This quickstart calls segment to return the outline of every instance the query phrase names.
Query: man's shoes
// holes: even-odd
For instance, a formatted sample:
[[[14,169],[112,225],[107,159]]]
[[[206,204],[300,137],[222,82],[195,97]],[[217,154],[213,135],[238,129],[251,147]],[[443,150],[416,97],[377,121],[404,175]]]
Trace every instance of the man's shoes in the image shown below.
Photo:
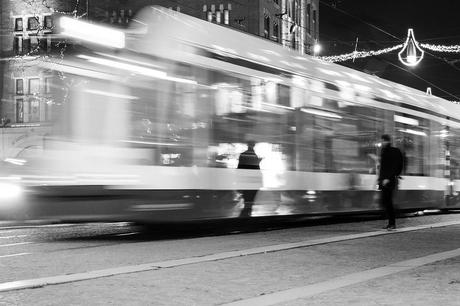
[[[383,230],[387,230],[391,231],[392,230],[396,230],[396,226],[394,225],[388,225],[382,228]]]

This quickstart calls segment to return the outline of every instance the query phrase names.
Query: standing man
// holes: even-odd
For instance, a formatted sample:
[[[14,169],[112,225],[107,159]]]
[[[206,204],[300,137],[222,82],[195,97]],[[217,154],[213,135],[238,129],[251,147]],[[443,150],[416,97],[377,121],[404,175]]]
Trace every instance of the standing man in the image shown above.
[[[381,202],[388,214],[388,225],[382,229],[391,230],[396,230],[395,215],[393,204],[393,190],[397,189],[398,177],[402,170],[402,152],[397,148],[391,146],[391,138],[389,134],[384,134],[381,136],[382,142],[381,144],[380,169],[378,180],[379,188],[381,191]]]
[[[238,169],[247,169],[258,170],[260,173],[260,164],[259,166],[261,160],[254,151],[255,143],[254,141],[248,141],[247,143],[248,149],[240,154],[238,164]],[[242,190],[241,192],[243,196],[244,202],[244,207],[239,217],[247,217],[251,216],[253,203],[258,190]]]

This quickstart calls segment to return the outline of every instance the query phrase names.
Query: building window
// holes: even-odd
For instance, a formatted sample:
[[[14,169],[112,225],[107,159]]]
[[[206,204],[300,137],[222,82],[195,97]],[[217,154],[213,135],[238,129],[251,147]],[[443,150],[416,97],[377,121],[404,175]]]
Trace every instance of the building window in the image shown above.
[[[29,93],[30,95],[34,94],[38,94],[40,91],[39,89],[40,85],[39,78],[33,78],[29,79]]]
[[[267,15],[265,15],[264,18],[264,37],[266,38],[270,38],[270,17]]]
[[[279,41],[279,27],[278,23],[274,23],[273,32],[273,38],[276,40],[274,41]]]
[[[23,79],[16,79],[16,91],[15,89],[16,94],[22,95],[24,93],[23,90]]]
[[[225,10],[224,11],[224,24],[229,25],[229,18],[230,20],[229,14],[229,10],[227,9]]]
[[[40,48],[44,51],[47,52],[51,52],[52,48],[52,43],[51,36],[47,35],[43,35],[45,36],[41,36],[39,39]]]
[[[32,17],[28,18],[28,29],[29,31],[38,30],[39,25],[38,18],[39,17]]]
[[[22,36],[15,36],[13,40],[13,51],[15,55],[17,55],[22,54],[23,50],[23,43]]]
[[[37,47],[38,49],[39,43],[39,38],[36,36],[30,36],[30,51],[36,51]]]
[[[30,39],[22,39],[22,52],[21,52],[22,54],[26,54],[30,52]]]
[[[210,22],[212,22],[213,16],[211,11],[207,11],[207,20]]]
[[[53,25],[53,19],[51,15],[47,15],[49,16],[44,16],[44,28],[47,29],[52,29]]]
[[[308,34],[311,34],[310,15],[311,17],[311,5],[309,2],[307,5],[307,12],[306,10],[307,16],[306,20],[307,26],[307,30]]]
[[[312,15],[312,20],[313,18],[312,22],[313,36],[315,39],[316,37],[316,27],[317,13],[316,15],[317,11],[315,10],[313,10]]]
[[[23,99],[17,99],[16,102],[16,122],[20,122],[20,123],[24,122],[24,103]]]
[[[29,112],[30,116],[30,120],[28,121],[35,122],[40,121],[40,104],[39,100],[32,100],[30,103],[30,110]]]
[[[221,11],[216,11],[216,21],[217,23],[221,23]]]
[[[14,30],[17,31],[23,31],[23,20],[20,16],[20,18],[15,18],[15,26]]]
[[[53,78],[45,78],[45,92],[46,94],[50,94],[51,93],[52,79]]]
[[[52,100],[47,100],[44,105],[45,109],[45,121],[49,121],[52,120]]]

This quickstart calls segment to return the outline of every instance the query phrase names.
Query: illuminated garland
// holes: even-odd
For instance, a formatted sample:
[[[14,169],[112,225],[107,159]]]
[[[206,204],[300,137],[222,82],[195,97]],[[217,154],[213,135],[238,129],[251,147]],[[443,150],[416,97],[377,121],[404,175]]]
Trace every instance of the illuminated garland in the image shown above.
[[[420,46],[423,48],[431,50],[431,51],[442,52],[460,53],[460,45],[445,46],[441,45],[422,44]]]
[[[375,51],[357,51],[355,46],[355,51],[347,54],[328,56],[315,56],[318,58],[330,62],[341,62],[353,59],[379,55],[393,51],[402,48],[402,49],[398,54],[399,60],[404,64],[408,66],[416,66],[423,58],[424,51],[421,48],[427,49],[432,51],[441,52],[460,53],[460,45],[456,45],[446,46],[442,45],[420,44],[415,40],[414,34],[412,29],[409,29],[407,39],[404,44],[401,44],[396,46]],[[457,62],[459,60],[456,60],[449,63]]]
[[[371,51],[367,52],[363,51],[356,51],[346,54],[330,56],[317,56],[317,58],[330,62],[341,62],[353,59],[359,58],[363,58],[371,56],[374,56],[386,53],[402,48],[405,45],[401,44],[396,46],[388,48],[375,51]],[[460,53],[460,45],[454,45],[448,46],[442,45],[420,44],[418,46],[424,49],[439,52]],[[460,61],[460,60],[454,60],[453,63]]]
[[[375,51],[370,51],[368,52],[356,50],[358,39],[353,52],[346,54],[331,56],[317,56],[315,57],[328,62],[341,62],[353,59],[353,61],[357,58],[363,58],[371,56],[374,56],[390,52],[399,49],[403,48],[398,54],[399,59],[404,65],[411,66],[417,65],[423,58],[424,52],[422,48],[437,52],[441,52],[460,53],[460,45],[453,45],[449,46],[425,44],[419,44],[415,39],[414,34],[412,29],[409,29],[407,38],[404,44],[401,44],[396,46]],[[447,62],[452,65],[460,60],[451,60]],[[427,88],[427,94],[432,96],[431,88]],[[455,104],[460,105],[460,101],[449,101]]]
[[[351,53],[341,55],[331,56],[322,56],[324,57],[319,56],[318,58],[329,62],[340,62],[352,59],[369,57],[370,56],[374,56],[386,53],[402,48],[405,45],[401,44],[396,46],[380,50],[374,51],[364,52],[366,51],[355,51]]]

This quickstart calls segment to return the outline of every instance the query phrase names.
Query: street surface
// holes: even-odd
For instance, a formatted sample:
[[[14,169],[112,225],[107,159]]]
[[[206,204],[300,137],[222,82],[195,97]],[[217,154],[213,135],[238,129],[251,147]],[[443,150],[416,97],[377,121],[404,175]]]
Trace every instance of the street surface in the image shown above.
[[[305,221],[280,228],[254,232],[219,229],[191,229],[176,231],[172,228],[146,228],[125,223],[93,224],[22,225],[0,224],[0,305],[290,305],[460,305],[460,213],[446,214],[433,213],[420,216],[407,215],[397,219],[397,231],[384,231],[380,229],[387,221],[373,218],[347,218],[328,220]]]

